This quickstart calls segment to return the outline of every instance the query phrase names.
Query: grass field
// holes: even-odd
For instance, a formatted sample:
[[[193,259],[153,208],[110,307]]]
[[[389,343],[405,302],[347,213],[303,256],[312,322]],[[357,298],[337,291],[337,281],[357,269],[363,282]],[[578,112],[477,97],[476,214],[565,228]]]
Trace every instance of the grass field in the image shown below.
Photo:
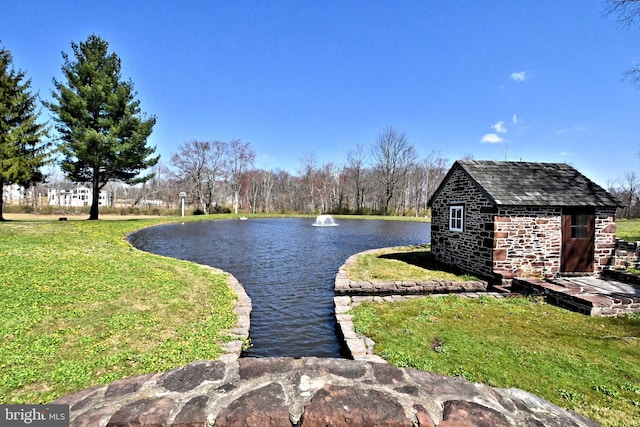
[[[106,221],[73,221],[23,219],[0,224],[0,403],[33,403],[46,402],[66,393],[136,374],[166,370],[200,359],[214,359],[221,353],[220,345],[228,338],[219,333],[237,322],[233,307],[235,296],[226,284],[226,275],[194,264],[145,253],[132,248],[123,238],[134,229],[173,220],[168,218]]]
[[[357,257],[356,263],[348,268],[349,277],[354,281],[397,280],[446,280],[459,281],[478,280],[475,277],[461,274],[435,261],[431,255],[429,244],[422,246],[411,246],[387,248],[367,254],[363,254]]]
[[[499,299],[484,297],[475,300],[455,297],[422,298],[403,303],[363,304],[354,309],[356,330],[376,341],[375,352],[396,366],[409,367],[463,377],[471,381],[486,383],[496,387],[516,387],[536,394],[560,406],[574,410],[606,426],[627,427],[640,427],[640,316],[621,318],[594,318],[574,313],[530,299],[522,298]]]
[[[617,236],[622,239],[628,241],[633,242],[640,241],[640,219],[635,219],[631,220],[618,220],[616,224],[617,226]]]

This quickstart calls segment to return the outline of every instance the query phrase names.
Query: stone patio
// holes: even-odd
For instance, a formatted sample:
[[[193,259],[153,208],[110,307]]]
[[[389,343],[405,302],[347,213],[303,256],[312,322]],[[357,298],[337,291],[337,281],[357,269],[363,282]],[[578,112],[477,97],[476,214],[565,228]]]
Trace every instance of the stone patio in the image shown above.
[[[608,278],[605,274],[601,277],[588,276],[562,277],[550,279],[514,278],[512,282],[512,291],[528,295],[543,295],[548,303],[591,316],[618,316],[633,313],[640,313],[640,286]]]

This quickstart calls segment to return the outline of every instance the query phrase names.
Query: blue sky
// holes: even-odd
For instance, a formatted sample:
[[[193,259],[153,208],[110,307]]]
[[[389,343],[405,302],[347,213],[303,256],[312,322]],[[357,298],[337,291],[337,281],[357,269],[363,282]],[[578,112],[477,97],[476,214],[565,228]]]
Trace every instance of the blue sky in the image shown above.
[[[344,163],[348,152],[358,144],[369,147],[386,125],[404,130],[423,158],[434,151],[451,161],[470,153],[475,159],[568,162],[603,186],[629,172],[640,170],[640,88],[622,79],[624,71],[640,61],[640,27],[619,28],[614,17],[602,15],[606,4],[600,0],[305,1],[61,1],[4,0],[0,41],[14,56],[14,66],[25,71],[42,98],[49,100],[53,77],[61,79],[62,51],[71,54],[70,43],[84,41],[92,32],[106,39],[122,61],[122,77],[133,80],[143,111],[159,118],[150,140],[166,163],[181,143],[192,140],[230,140],[236,137],[250,143],[256,154],[256,167],[298,172],[303,160],[312,154],[318,163]]]

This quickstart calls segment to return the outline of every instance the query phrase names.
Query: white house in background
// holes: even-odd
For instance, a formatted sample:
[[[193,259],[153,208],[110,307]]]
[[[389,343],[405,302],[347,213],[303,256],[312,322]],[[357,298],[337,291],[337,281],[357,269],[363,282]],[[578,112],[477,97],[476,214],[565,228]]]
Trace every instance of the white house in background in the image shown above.
[[[145,198],[140,201],[140,205],[148,208],[151,207],[161,207],[165,204],[162,200],[158,199],[147,199]]]
[[[3,187],[2,195],[3,201],[5,205],[9,205],[18,204],[22,201],[31,197],[32,197],[32,191],[30,190],[24,191],[26,190],[22,187],[15,184],[5,185]]]
[[[50,206],[73,207],[77,207],[90,206],[92,198],[92,189],[83,185],[78,185],[77,187],[61,189],[49,188],[48,193],[48,203]],[[107,193],[102,190],[99,195],[99,206],[107,206],[108,202]]]

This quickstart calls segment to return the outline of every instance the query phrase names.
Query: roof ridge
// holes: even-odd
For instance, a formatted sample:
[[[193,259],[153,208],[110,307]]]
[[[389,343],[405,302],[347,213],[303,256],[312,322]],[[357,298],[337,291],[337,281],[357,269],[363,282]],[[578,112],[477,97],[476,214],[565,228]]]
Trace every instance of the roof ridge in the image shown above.
[[[527,206],[550,206],[619,207],[623,204],[602,187],[572,166],[566,163],[487,160],[463,159],[455,162],[450,171],[451,172],[459,166],[494,205]],[[451,173],[447,173],[445,180],[450,179]]]

